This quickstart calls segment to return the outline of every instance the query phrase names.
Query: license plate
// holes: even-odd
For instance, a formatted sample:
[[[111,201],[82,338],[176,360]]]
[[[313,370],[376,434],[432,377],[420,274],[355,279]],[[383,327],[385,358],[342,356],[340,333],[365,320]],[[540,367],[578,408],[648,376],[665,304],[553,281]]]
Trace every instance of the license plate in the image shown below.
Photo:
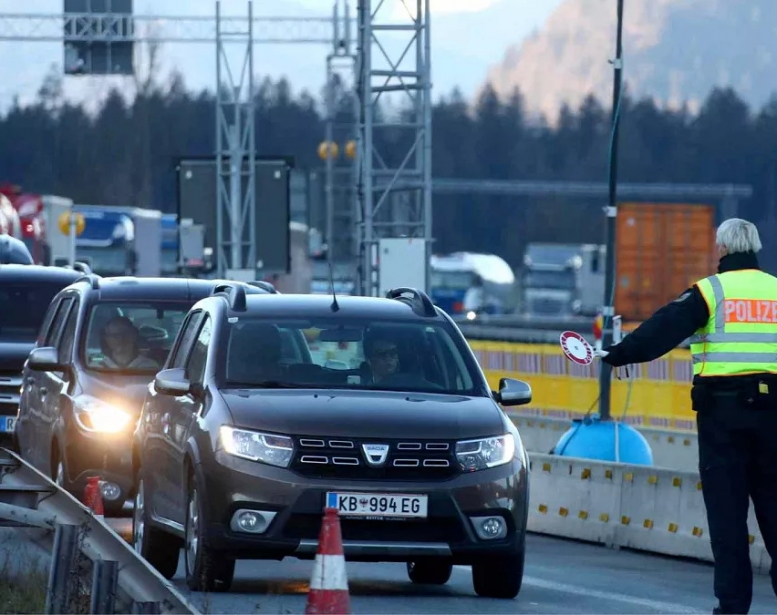
[[[428,497],[423,495],[388,494],[372,493],[344,493],[328,492],[327,497],[327,507],[336,508],[341,516],[369,517],[382,518],[390,517],[401,518],[427,518]]]
[[[0,432],[9,433],[13,433],[15,427],[16,417],[0,417]]]

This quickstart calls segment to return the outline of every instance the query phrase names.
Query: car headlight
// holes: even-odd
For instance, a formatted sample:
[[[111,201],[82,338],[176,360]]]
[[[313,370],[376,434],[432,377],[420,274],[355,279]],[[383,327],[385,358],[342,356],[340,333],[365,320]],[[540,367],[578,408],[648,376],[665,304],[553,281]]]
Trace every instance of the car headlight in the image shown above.
[[[105,433],[117,433],[125,430],[131,423],[133,419],[131,414],[111,404],[87,395],[83,395],[76,398],[74,402],[74,417],[81,428],[87,431]]]
[[[457,459],[463,471],[469,472],[491,468],[509,463],[514,457],[516,450],[516,443],[513,435],[509,433],[501,436],[471,440],[461,441],[456,444],[456,453]]]
[[[239,429],[228,426],[220,426],[220,440],[225,451],[232,455],[246,459],[280,467],[288,467],[292,459],[294,449],[292,440],[288,437]]]

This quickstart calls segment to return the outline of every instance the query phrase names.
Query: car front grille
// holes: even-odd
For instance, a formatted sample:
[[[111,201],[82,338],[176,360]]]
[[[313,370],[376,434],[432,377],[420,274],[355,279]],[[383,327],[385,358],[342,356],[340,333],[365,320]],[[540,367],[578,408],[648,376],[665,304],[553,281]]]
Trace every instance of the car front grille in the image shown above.
[[[466,535],[459,520],[454,517],[442,517],[433,519],[400,521],[388,520],[378,521],[340,518],[342,540],[382,540],[416,542],[443,542],[458,543],[466,540]],[[315,539],[319,537],[321,526],[321,515],[292,515],[284,528],[283,534],[285,538],[300,539]]]
[[[301,475],[312,478],[374,479],[393,480],[442,480],[451,478],[460,472],[455,458],[453,442],[417,440],[363,440],[311,437],[298,437],[296,441],[297,448],[291,468]],[[384,461],[380,462],[379,455],[371,464],[365,446],[388,446]]]
[[[5,416],[16,416],[19,405],[21,385],[22,381],[21,373],[17,372],[0,371],[0,415]]]

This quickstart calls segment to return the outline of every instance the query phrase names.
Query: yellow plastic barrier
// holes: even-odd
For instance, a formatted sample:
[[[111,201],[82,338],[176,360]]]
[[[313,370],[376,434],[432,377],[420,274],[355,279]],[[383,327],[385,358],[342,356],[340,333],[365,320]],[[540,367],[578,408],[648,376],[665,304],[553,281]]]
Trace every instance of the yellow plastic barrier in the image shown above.
[[[524,411],[539,415],[566,418],[582,417],[591,407],[593,412],[597,412],[599,387],[599,361],[587,366],[579,366],[565,358],[559,346],[473,340],[469,342],[483,369],[493,390],[497,389],[500,377],[512,377],[530,382],[533,390],[533,403]],[[646,364],[631,366],[633,382],[627,407],[629,383],[624,369],[617,370],[622,379],[613,378],[611,411],[614,417],[620,418],[626,409],[624,422],[649,427],[695,430],[695,414],[690,407],[690,394],[692,367],[689,350],[679,349],[662,358]]]

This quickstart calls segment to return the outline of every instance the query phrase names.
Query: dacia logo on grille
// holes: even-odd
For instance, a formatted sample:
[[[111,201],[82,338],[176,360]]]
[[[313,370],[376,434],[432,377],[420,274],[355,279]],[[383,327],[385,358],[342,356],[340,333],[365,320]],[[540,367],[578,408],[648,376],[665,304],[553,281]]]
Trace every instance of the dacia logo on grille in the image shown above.
[[[362,447],[367,463],[373,467],[380,467],[384,465],[388,456],[390,446],[385,444],[363,444]]]

